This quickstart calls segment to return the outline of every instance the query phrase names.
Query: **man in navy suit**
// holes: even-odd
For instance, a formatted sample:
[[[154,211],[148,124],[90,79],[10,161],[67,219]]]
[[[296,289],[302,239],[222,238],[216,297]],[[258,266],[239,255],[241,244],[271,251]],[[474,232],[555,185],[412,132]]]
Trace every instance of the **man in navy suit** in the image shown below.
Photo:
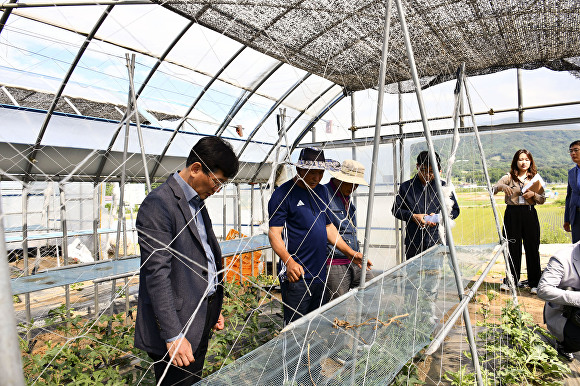
[[[577,164],[573,168],[569,170],[567,192],[565,203],[565,207],[564,222],[563,226],[566,232],[572,232],[572,239],[573,243],[580,241],[580,139],[571,143],[569,147],[569,151],[572,161]]]
[[[191,150],[184,169],[171,175],[163,184],[148,194],[138,212],[136,226],[138,230],[141,260],[138,306],[135,330],[135,346],[147,352],[153,360],[156,380],[163,385],[190,385],[200,380],[209,339],[213,329],[223,329],[224,321],[221,311],[223,296],[221,251],[212,226],[204,200],[221,189],[228,179],[236,175],[239,163],[231,146],[219,137],[204,137],[197,142]]]

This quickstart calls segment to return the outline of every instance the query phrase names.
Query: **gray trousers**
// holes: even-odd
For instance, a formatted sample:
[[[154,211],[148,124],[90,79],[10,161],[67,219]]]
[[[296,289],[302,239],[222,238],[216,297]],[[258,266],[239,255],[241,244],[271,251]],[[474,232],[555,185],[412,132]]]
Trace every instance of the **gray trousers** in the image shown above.
[[[357,265],[350,263],[352,264],[338,265],[327,265],[327,271],[328,280],[327,278],[326,297],[327,301],[330,301],[346,293],[351,289],[358,287],[360,285],[361,273],[361,269]],[[373,278],[373,275],[371,271],[366,271],[366,282]]]

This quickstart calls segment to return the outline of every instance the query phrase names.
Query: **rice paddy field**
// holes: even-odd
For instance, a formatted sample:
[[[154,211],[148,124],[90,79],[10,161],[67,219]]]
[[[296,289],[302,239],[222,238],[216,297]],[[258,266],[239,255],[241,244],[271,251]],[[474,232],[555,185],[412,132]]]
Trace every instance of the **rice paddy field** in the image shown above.
[[[483,189],[477,190],[457,190],[457,197],[461,212],[459,217],[455,220],[456,224],[453,230],[455,245],[476,245],[498,242],[498,234],[490,201],[488,194]],[[562,243],[571,243],[570,233],[566,233],[562,227],[564,220],[564,202],[566,191],[566,186],[550,186],[547,191],[551,193],[544,204],[536,206],[541,229],[541,243],[545,244]],[[505,206],[503,193],[499,193],[495,197],[497,205],[500,225],[502,225]]]

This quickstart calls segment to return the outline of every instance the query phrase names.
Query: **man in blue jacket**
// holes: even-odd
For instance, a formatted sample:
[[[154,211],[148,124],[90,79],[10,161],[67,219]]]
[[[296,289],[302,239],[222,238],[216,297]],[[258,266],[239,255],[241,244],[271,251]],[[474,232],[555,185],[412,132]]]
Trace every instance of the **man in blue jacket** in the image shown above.
[[[399,190],[392,208],[392,212],[395,217],[406,222],[405,247],[405,259],[408,259],[422,252],[432,246],[440,242],[438,227],[441,205],[434,182],[434,168],[430,163],[427,151],[422,151],[418,156],[416,165],[418,172],[416,176],[402,183]],[[453,206],[450,212],[451,218],[454,219],[458,216],[460,211],[455,195],[452,194]],[[437,162],[437,173],[441,171],[439,154],[435,153]]]
[[[564,221],[563,226],[566,232],[572,232],[572,239],[573,243],[580,241],[580,140],[571,143],[569,147],[569,151],[572,161],[577,164],[573,168],[569,170],[568,177],[567,196],[566,194]]]

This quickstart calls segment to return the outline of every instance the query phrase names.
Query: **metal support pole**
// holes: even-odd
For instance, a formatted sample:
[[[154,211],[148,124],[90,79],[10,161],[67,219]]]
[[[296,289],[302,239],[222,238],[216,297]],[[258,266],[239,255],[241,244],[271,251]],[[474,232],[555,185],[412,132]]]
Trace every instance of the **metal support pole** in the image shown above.
[[[355,99],[354,92],[350,94],[351,108],[351,138],[354,142],[356,138],[356,133],[357,129],[356,127],[355,104]],[[357,159],[357,151],[356,146],[352,146],[351,150],[352,154],[352,159],[355,160]],[[358,206],[358,201],[357,196],[358,195],[354,194],[352,196],[353,203],[357,208]]]
[[[29,276],[29,263],[28,256],[29,258],[28,241],[28,199],[29,191],[27,186],[23,186],[22,191],[22,246],[24,266],[24,276]],[[26,320],[27,326],[30,326],[31,320],[31,314],[30,293],[25,293],[25,304]],[[31,338],[30,329],[27,329],[26,338],[27,344],[29,344]],[[40,246],[36,247],[40,249]]]
[[[223,205],[223,212],[222,210],[223,222],[222,226],[223,234],[223,240],[226,240],[227,232],[227,186],[222,189]]]
[[[236,188],[235,209],[235,218],[236,228],[238,232],[238,237],[240,238],[242,237],[241,226],[241,202],[240,197],[241,191],[239,182],[235,184]],[[240,283],[242,283],[243,273],[243,261],[242,254],[238,254],[239,267]]]
[[[379,84],[374,139],[370,181],[367,213],[365,229],[365,234],[363,252],[363,258],[360,283],[359,288],[363,288],[366,281],[366,266],[367,266],[371,232],[375,190],[379,147],[384,98],[384,86],[386,74],[386,64],[388,52],[389,34],[391,15],[392,0],[386,0],[386,16],[384,22],[384,30],[382,50],[379,79]]]
[[[96,261],[100,260],[99,251],[99,238],[98,234],[99,218],[99,207],[100,199],[99,190],[100,184],[95,183],[93,187],[93,252],[94,260]]]
[[[122,158],[120,187],[119,197],[118,216],[116,234],[116,240],[114,260],[119,259],[119,254],[121,231],[122,227],[124,232],[125,256],[126,254],[126,228],[124,218],[125,217],[124,192],[126,177],[126,167],[128,148],[130,125],[130,116],[128,116],[126,122],[124,139],[123,158]],[[111,302],[109,310],[109,315],[113,315],[114,304],[113,304],[116,294],[116,280],[112,280],[111,287]],[[132,111],[131,97],[133,93],[131,90],[132,86],[130,82],[129,86],[130,90],[129,91],[127,111]],[[112,327],[110,322],[108,326],[109,334]],[[133,114],[138,115],[136,111]]]
[[[467,83],[464,78],[463,83],[468,105],[470,111],[473,128],[476,140],[482,161],[482,165],[490,198],[491,206],[494,214],[494,218],[500,244],[504,239],[494,196],[492,187],[490,182],[485,155],[475,119],[471,100]],[[508,284],[511,290],[514,304],[518,305],[518,301],[516,289],[516,285],[511,274],[509,249],[505,247],[503,251],[506,270],[506,277],[508,281]]]
[[[0,371],[2,375],[2,384],[13,386],[24,386],[25,384],[22,369],[22,364],[17,329],[17,325],[14,311],[10,275],[10,268],[8,262],[8,256],[5,241],[6,236],[4,227],[1,200],[1,188],[0,191],[0,315],[3,315],[0,319],[0,356],[2,359],[0,362]]]
[[[398,142],[398,150],[399,156],[398,169],[394,171],[394,174],[399,173],[398,176],[397,184],[394,184],[394,194],[398,194],[399,185],[404,179],[404,142],[403,135],[404,131],[403,114],[403,102],[402,85],[400,81],[398,84],[398,106],[399,132],[400,138]],[[397,265],[402,263],[404,259],[404,245],[405,229],[402,221],[398,219],[395,219],[396,238],[396,242],[398,246],[396,255]]]
[[[132,107],[135,111],[135,119],[139,142],[143,166],[144,170],[147,189],[147,193],[151,192],[151,186],[146,157],[145,153],[144,144],[140,122],[139,114],[137,108],[137,99],[135,94],[134,85],[135,54],[130,55],[126,52],[126,58],[129,78],[131,103]]]
[[[250,191],[251,195],[250,202],[250,209],[251,213],[250,218],[250,235],[254,237],[254,184],[250,184]],[[256,276],[254,270],[254,252],[250,253],[251,259],[251,276],[254,277]]]
[[[518,107],[518,122],[524,122],[523,111],[524,113],[523,104],[522,81],[521,76],[521,68],[517,68],[517,85]]]
[[[371,233],[374,198],[379,148],[380,142],[380,135],[384,97],[384,88],[386,72],[386,66],[390,28],[392,0],[386,0],[385,5],[385,13],[382,50],[379,77],[379,85],[374,138],[372,160],[367,212],[363,252],[363,259],[359,289],[363,289],[366,282],[366,269],[368,261],[368,257]],[[359,330],[357,329],[353,338],[353,346],[352,353],[353,359],[350,383],[352,385],[357,384],[356,379],[357,359],[359,339]],[[360,323],[362,312],[362,301],[359,302],[356,317],[356,324]]]
[[[463,76],[465,69],[465,63],[462,63],[458,70],[458,74],[457,78],[456,87],[454,91],[455,97],[454,113],[453,114],[454,117],[453,122],[454,126],[453,133],[453,138],[452,147],[449,158],[447,169],[445,176],[447,183],[450,183],[452,175],[452,166],[455,162],[455,158],[458,148],[460,138],[459,133],[459,119],[460,111],[462,103],[461,92],[463,80]]]
[[[68,243],[67,230],[66,207],[66,203],[64,185],[59,182],[60,206],[60,214],[62,234],[62,254],[63,258],[64,266],[68,266]],[[66,304],[67,316],[69,316],[70,300],[70,290],[69,285],[65,285],[65,300]]]
[[[425,136],[429,151],[429,156],[431,165],[437,165],[434,149],[422,96],[422,92],[414,58],[414,55],[406,22],[401,0],[395,0],[399,17],[402,32],[405,43],[409,65],[415,87],[416,94],[423,125]],[[469,314],[467,308],[463,314],[466,330],[466,334],[468,339],[477,381],[479,386],[483,386],[483,381],[479,364],[478,355]],[[450,253],[450,257],[453,268],[457,289],[460,300],[463,298],[462,281],[456,256],[454,242],[450,226],[449,221],[444,221],[446,237]],[[442,203],[441,208],[442,216],[444,220],[449,218],[448,210],[445,204],[446,200],[442,188],[441,179],[439,173],[434,173],[435,180],[435,184],[440,202]]]

